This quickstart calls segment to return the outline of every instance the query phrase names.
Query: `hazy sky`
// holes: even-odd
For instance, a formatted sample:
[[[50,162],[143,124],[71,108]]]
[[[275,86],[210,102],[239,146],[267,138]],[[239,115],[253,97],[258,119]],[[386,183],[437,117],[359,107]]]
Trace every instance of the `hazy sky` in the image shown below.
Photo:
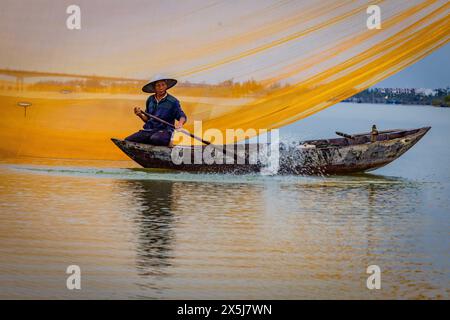
[[[436,88],[440,87],[441,88],[450,86],[450,44],[448,44],[434,52],[428,56],[409,67],[377,84],[375,87],[401,87]]]

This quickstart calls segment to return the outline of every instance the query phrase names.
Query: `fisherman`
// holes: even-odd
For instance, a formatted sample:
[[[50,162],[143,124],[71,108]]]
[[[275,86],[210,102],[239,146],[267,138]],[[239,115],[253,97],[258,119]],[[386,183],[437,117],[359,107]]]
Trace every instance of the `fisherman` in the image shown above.
[[[376,125],[374,125],[372,126],[371,135],[371,143],[376,142],[377,140],[378,135],[379,133],[376,127]]]
[[[170,145],[174,129],[166,124],[163,123],[146,115],[147,113],[157,117],[175,126],[176,129],[181,129],[186,122],[187,118],[181,107],[180,102],[173,96],[167,93],[168,89],[176,85],[177,80],[161,76],[156,76],[141,89],[147,93],[155,93],[148,97],[146,103],[145,114],[139,107],[134,107],[134,113],[145,122],[143,129],[125,138],[125,140],[133,142],[149,144],[159,146],[166,146]],[[178,122],[175,124],[175,119]]]

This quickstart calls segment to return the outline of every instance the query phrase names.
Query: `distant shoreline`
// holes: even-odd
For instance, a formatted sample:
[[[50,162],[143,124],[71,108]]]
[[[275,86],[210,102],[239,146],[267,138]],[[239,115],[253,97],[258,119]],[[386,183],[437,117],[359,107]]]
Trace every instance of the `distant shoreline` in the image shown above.
[[[375,104],[394,105],[422,105],[447,108],[450,107],[450,88],[429,89],[419,88],[370,88],[342,101],[342,102]]]
[[[450,109],[450,107],[442,106],[438,106],[422,104],[408,104],[398,103],[394,104],[382,103],[362,102],[354,102],[345,100],[340,102],[341,103],[345,103],[359,105],[372,105],[389,106],[393,106],[393,107],[397,106],[416,107],[428,107],[426,108],[432,107],[438,109]]]

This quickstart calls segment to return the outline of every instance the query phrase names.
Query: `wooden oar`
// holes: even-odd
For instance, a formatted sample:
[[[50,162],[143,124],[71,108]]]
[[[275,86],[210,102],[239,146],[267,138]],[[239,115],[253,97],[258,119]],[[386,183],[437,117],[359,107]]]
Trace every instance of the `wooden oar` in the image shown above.
[[[182,129],[178,129],[172,124],[166,121],[144,111],[141,111],[141,113],[166,125],[193,138],[203,143],[203,144],[211,146],[217,150],[219,150],[224,153],[225,157],[227,154],[226,148],[220,147],[213,144],[209,141],[203,139],[193,134],[186,130]],[[237,164],[238,159],[240,158],[237,154],[233,152],[232,155]]]
[[[166,121],[144,111],[141,111],[142,113],[148,117],[152,118],[166,125],[167,125],[176,130],[190,136],[191,137],[205,144],[206,145],[211,145],[214,147],[209,141],[202,139],[199,137],[183,129],[178,129],[172,124]]]
[[[382,134],[396,132],[403,131],[406,129],[390,129],[388,130],[384,130],[378,131],[378,134]],[[368,133],[359,133],[353,134],[354,137],[358,136],[369,135],[372,133],[370,132],[366,132]]]
[[[348,134],[336,131],[335,133],[340,136],[350,139],[355,139],[358,137],[366,135],[371,135],[371,132],[363,133],[358,133],[350,135]],[[378,134],[383,134],[395,132],[401,131],[404,129],[392,129],[388,130],[378,131]]]
[[[344,133],[336,131],[335,133],[340,136],[344,137],[348,139],[355,139],[355,137],[351,135]]]

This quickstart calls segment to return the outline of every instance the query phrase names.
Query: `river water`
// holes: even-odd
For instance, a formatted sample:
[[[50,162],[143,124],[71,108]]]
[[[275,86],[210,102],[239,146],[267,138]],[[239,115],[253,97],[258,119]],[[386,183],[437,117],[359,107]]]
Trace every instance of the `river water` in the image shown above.
[[[450,290],[450,199],[450,110],[423,106],[358,105],[342,103],[281,130],[282,140],[334,137],[334,130],[352,133],[368,131],[374,122],[381,129],[432,126],[432,130],[412,149],[395,162],[370,174],[350,176],[314,177],[250,175],[236,176],[158,172],[140,169],[130,161],[79,161],[51,159],[0,159],[0,298],[111,299],[197,298],[250,299],[400,299],[427,298],[448,299]],[[67,290],[66,267],[77,264],[81,270],[81,290]],[[378,265],[381,270],[381,290],[369,290],[366,286],[368,265]]]

